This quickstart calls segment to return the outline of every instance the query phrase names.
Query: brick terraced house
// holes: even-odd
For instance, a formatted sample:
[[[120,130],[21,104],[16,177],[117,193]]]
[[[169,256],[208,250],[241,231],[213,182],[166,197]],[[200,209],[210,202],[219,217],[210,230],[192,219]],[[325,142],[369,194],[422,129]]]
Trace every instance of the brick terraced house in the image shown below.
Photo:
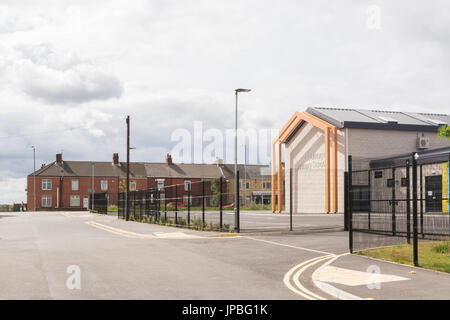
[[[108,205],[117,205],[120,182],[126,180],[126,163],[119,161],[119,155],[115,153],[111,162],[87,161],[64,161],[61,154],[56,154],[56,161],[42,167],[35,172],[36,182],[36,207],[34,203],[34,176],[32,172],[27,178],[27,194],[28,210],[32,211],[45,210],[79,210],[88,209],[92,187],[95,193],[107,193]],[[130,191],[159,187],[165,187],[167,191],[165,197],[174,197],[174,189],[167,187],[177,185],[178,203],[188,204],[188,185],[191,185],[191,204],[198,205],[196,195],[201,196],[203,189],[201,181],[205,181],[205,194],[210,196],[207,201],[206,206],[214,205],[212,195],[214,187],[212,181],[217,181],[222,177],[224,182],[223,192],[228,194],[224,198],[224,204],[228,204],[234,201],[234,165],[223,164],[219,161],[215,164],[176,164],[172,162],[171,154],[167,154],[165,163],[135,162],[130,162]],[[261,183],[251,182],[252,187],[248,194],[256,191],[267,195],[264,202],[268,201],[267,189],[270,188],[270,181],[266,174],[269,167],[261,165],[238,165],[241,173],[241,184],[246,184],[242,174],[247,171],[253,180],[261,179]],[[243,193],[241,189],[241,198]]]

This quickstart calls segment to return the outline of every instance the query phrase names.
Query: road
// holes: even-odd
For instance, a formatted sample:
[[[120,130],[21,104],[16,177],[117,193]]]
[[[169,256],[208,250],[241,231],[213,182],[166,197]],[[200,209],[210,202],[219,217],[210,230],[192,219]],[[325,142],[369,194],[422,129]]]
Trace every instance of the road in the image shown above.
[[[0,299],[338,299],[336,292],[347,292],[351,297],[381,299],[416,298],[419,293],[405,294],[405,288],[418,288],[422,298],[446,298],[450,296],[448,275],[417,269],[414,274],[410,273],[412,268],[372,260],[357,256],[338,256],[347,252],[347,234],[343,231],[283,234],[249,234],[240,236],[188,230],[119,220],[113,216],[94,215],[84,212],[30,212],[26,213],[0,213],[0,288]],[[325,279],[327,272],[316,273],[326,263],[345,270],[365,271],[367,266],[376,263],[382,272],[409,279],[383,283],[382,289],[371,290],[364,284],[350,286],[343,280]],[[80,289],[74,288],[66,283],[76,273],[67,273],[79,268]],[[324,217],[304,216],[305,224],[325,224]],[[321,282],[334,288],[319,288]]]

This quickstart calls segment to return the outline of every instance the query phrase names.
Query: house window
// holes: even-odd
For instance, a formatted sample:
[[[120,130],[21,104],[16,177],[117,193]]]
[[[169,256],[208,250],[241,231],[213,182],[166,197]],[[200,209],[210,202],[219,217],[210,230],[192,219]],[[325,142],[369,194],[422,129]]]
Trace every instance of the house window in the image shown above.
[[[374,178],[378,179],[376,178],[382,178],[383,174],[383,172],[381,171],[375,171],[374,174]]]
[[[52,188],[52,181],[49,179],[43,179],[42,182],[42,190],[51,190]]]
[[[388,187],[392,188],[394,185],[394,180],[392,179],[387,179],[387,187]]]
[[[135,191],[136,189],[136,182],[135,181],[131,181],[130,184],[130,191]]]
[[[239,182],[239,190],[243,189],[242,188],[242,184],[240,180]]]
[[[51,207],[52,205],[52,196],[50,195],[43,195],[42,198],[41,203],[42,207]]]
[[[189,191],[189,189],[191,185],[191,180],[185,180],[184,183],[184,187],[185,191]]]
[[[70,198],[70,206],[72,207],[76,207],[80,206],[80,196],[78,195],[71,195]]]
[[[246,182],[246,189],[250,189],[250,182]]]
[[[265,189],[270,189],[271,187],[271,182],[263,182],[262,186],[264,190]]]
[[[79,180],[72,180],[72,190],[75,191],[79,190]]]
[[[401,178],[401,186],[403,187],[407,187],[408,183],[407,180],[409,179],[405,178]]]
[[[101,180],[101,190],[104,191],[108,190],[108,181],[106,180]]]

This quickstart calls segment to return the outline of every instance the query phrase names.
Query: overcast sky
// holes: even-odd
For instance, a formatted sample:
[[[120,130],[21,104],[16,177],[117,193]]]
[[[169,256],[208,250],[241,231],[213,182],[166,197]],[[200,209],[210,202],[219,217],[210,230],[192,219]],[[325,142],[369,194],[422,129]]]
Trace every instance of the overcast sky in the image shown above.
[[[175,144],[170,138],[174,129],[183,128],[192,131],[194,121],[201,120],[204,128],[231,129],[234,125],[234,89],[238,87],[253,88],[252,92],[240,98],[240,126],[244,128],[265,129],[280,128],[294,112],[312,106],[369,108],[448,113],[450,97],[450,3],[446,1],[365,1],[358,0],[322,1],[264,1],[260,0],[196,1],[121,0],[95,1],[46,1],[2,0],[0,4],[0,203],[10,203],[25,200],[26,175],[33,171],[32,145],[36,146],[37,167],[54,160],[55,154],[63,150],[65,160],[89,160],[110,161],[113,152],[119,152],[121,160],[125,160],[125,117],[129,113],[132,123],[132,159],[138,161],[162,161]],[[373,21],[378,8],[380,19]]]

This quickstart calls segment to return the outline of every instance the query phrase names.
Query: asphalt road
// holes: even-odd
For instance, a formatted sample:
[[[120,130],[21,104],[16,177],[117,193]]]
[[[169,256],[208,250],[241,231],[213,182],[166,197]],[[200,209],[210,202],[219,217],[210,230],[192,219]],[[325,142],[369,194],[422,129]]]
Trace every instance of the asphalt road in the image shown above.
[[[347,234],[341,231],[335,232],[280,234],[256,234],[237,236],[195,231],[119,220],[113,216],[92,215],[85,212],[31,212],[27,213],[0,213],[0,299],[309,299],[313,298],[336,299],[331,293],[318,288],[313,282],[312,275],[317,268],[332,257],[339,258],[332,263],[363,270],[369,259],[353,256],[335,256],[347,252]],[[407,281],[407,286],[421,289],[422,297],[437,298],[449,296],[449,276],[417,269],[417,280],[399,281],[385,286],[388,290],[365,292],[364,288],[345,285],[335,286],[360,297],[371,297],[388,299],[405,298],[403,287]],[[334,221],[324,217],[304,216],[305,224],[334,225]],[[389,272],[407,274],[411,268],[389,264]],[[79,289],[74,286],[73,277],[78,274],[79,269]],[[440,292],[436,287],[439,283],[443,287]],[[432,283],[434,287],[426,286],[427,282]]]

